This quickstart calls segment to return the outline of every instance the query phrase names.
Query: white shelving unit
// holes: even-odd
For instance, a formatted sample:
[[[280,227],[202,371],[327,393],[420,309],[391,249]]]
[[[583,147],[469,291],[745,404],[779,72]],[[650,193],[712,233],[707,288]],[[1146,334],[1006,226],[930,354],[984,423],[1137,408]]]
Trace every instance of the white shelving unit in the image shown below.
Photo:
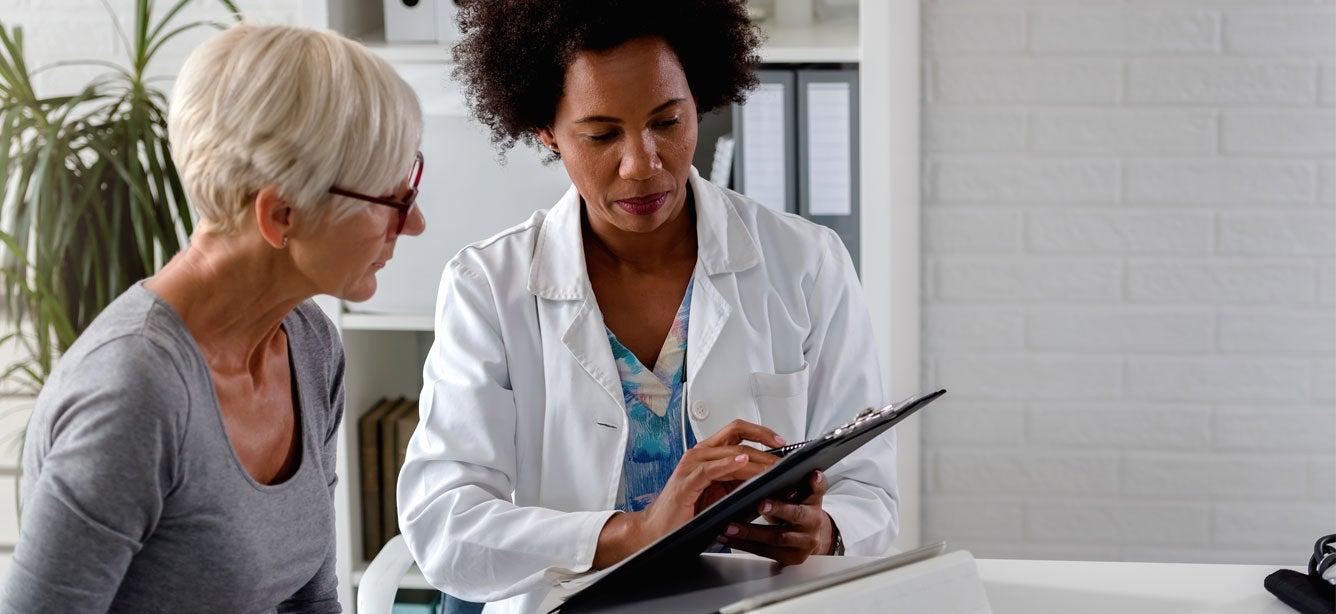
[[[431,332],[433,328],[432,316],[428,314],[407,315],[391,314],[370,314],[350,312],[339,315],[339,325],[341,330],[354,331],[394,331]]]
[[[766,39],[759,52],[762,62],[767,63],[857,63],[860,56],[858,22],[851,20],[842,20],[835,22],[818,22],[809,27],[784,27],[761,24]],[[356,37],[374,51],[392,63],[449,63],[450,53],[448,46],[430,43],[410,44],[387,44],[382,31],[376,31]]]
[[[816,24],[803,28],[762,26],[767,37],[759,55],[764,63],[836,63],[860,66],[861,253],[862,275],[890,395],[900,399],[919,387],[918,103],[919,99],[918,0],[859,0],[859,20]],[[360,475],[357,459],[357,419],[381,397],[416,396],[420,390],[422,364],[431,341],[431,314],[389,315],[348,312],[344,306],[330,300],[324,304],[341,331],[346,353],[346,412],[339,432],[338,471],[340,478],[336,491],[338,574],[343,611],[355,613],[354,592],[373,553],[362,553]],[[379,30],[381,2],[373,0],[304,0],[302,20],[306,26],[333,29],[362,41],[393,64],[412,72],[432,63],[446,69],[450,59],[447,46],[435,44],[387,44]],[[900,444],[901,536],[896,545],[909,548],[919,542],[918,491],[918,424],[913,421],[898,427]],[[406,588],[431,588],[415,568],[400,586]],[[435,280],[422,284],[421,291],[435,295]]]

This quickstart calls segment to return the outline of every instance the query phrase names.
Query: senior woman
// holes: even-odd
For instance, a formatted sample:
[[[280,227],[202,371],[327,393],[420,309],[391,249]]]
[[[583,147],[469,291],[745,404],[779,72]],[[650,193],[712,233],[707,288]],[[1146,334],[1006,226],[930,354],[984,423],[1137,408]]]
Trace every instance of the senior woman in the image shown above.
[[[755,80],[757,38],[740,0],[589,0],[497,0],[463,5],[464,41],[455,49],[458,71],[475,112],[504,147],[520,141],[542,146],[562,161],[574,186],[548,211],[457,254],[443,273],[420,406],[423,410],[398,485],[399,519],[408,546],[430,583],[453,595],[503,611],[531,612],[553,579],[614,564],[679,526],[737,484],[778,461],[757,449],[810,438],[884,401],[868,314],[850,258],[833,231],[776,211],[702,179],[691,166],[699,115],[740,99]],[[813,497],[795,505],[767,501],[757,511],[772,523],[728,527],[720,541],[785,563],[799,563],[812,554],[881,554],[898,531],[892,436],[871,443],[825,476],[813,474]]]
[[[190,55],[174,88],[169,120],[171,143],[199,223],[188,247],[156,275],[130,288],[101,314],[63,358],[37,401],[24,452],[24,521],[3,597],[3,610],[15,612],[338,612],[334,559],[335,434],[343,411],[343,353],[331,323],[309,299],[320,293],[355,301],[368,299],[376,289],[376,273],[392,256],[399,236],[420,234],[426,224],[414,203],[421,123],[418,99],[388,64],[358,45],[330,33],[295,28],[240,25],[211,38]]]

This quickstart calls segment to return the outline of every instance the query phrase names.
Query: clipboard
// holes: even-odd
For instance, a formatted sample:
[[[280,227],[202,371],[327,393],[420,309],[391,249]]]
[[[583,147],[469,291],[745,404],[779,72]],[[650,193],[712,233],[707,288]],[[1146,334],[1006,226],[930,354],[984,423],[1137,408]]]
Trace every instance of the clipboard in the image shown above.
[[[857,449],[946,393],[945,389],[907,399],[881,409],[866,409],[853,420],[799,446],[770,469],[740,485],[728,495],[704,510],[677,530],[661,538],[620,563],[597,574],[551,612],[571,613],[596,609],[625,597],[625,592],[655,581],[655,577],[666,569],[696,557],[712,544],[729,523],[749,523],[759,517],[755,510],[763,500],[770,499],[794,502],[806,499],[810,494],[808,476],[815,470],[826,470]]]

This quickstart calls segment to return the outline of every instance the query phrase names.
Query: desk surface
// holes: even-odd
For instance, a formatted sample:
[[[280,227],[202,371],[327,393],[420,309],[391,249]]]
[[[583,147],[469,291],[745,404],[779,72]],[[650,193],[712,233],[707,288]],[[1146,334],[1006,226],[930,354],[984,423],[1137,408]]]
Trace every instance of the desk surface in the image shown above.
[[[981,559],[976,562],[994,614],[1008,614],[1026,612],[1084,612],[1092,614],[1161,613],[1189,614],[1209,612],[1219,614],[1295,614],[1292,610],[1265,590],[1262,580],[1279,568],[1271,566],[1245,565],[1016,560]]]
[[[1265,590],[1262,580],[1278,568],[1273,566],[1245,565],[981,559],[976,562],[993,614],[1067,613],[1076,611],[1091,614],[1295,614],[1292,610]],[[831,572],[872,560],[858,557],[812,557],[804,566],[828,567]],[[546,612],[557,603],[554,595],[549,595],[539,612]],[[747,557],[751,555],[711,555]]]

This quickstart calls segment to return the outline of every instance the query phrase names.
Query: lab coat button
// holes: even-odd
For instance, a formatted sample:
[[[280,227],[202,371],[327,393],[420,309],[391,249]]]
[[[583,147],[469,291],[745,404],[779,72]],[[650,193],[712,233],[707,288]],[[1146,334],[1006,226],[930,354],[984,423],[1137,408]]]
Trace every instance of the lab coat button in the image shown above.
[[[691,405],[690,410],[691,416],[697,420],[705,420],[709,415],[709,411],[704,402],[700,401],[694,401]]]

